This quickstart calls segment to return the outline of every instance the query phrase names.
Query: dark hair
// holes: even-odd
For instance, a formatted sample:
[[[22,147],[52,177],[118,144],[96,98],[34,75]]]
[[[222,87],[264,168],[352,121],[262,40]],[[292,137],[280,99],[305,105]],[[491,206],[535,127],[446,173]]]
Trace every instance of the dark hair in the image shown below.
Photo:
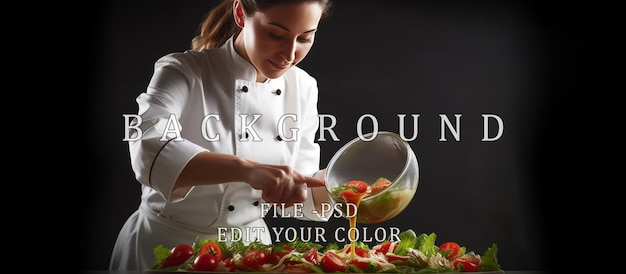
[[[219,47],[225,43],[230,37],[238,33],[240,29],[235,23],[232,12],[234,0],[224,0],[207,14],[200,26],[197,34],[192,40],[191,46],[192,50],[200,50]],[[322,18],[326,17],[331,4],[331,0],[239,0],[246,15],[251,16],[257,11],[261,11],[275,5],[287,2],[319,2],[324,8]]]

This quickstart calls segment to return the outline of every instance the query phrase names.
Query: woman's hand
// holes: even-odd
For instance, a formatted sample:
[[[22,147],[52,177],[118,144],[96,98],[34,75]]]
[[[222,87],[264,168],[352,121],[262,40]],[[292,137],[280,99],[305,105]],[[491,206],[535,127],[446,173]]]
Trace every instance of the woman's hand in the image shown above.
[[[314,187],[323,186],[326,184],[322,180],[300,174],[288,166],[282,165],[278,165],[256,164],[249,173],[247,182],[251,187],[262,191],[262,198],[269,203],[285,203],[285,207],[289,207],[296,203],[300,203],[305,201],[307,197],[307,187]]]

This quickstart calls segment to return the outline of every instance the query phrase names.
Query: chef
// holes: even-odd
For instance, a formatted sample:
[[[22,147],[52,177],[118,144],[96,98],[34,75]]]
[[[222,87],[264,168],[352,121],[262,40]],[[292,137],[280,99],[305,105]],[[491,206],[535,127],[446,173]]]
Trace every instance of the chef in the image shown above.
[[[121,229],[114,247],[110,263],[110,270],[139,270],[152,267],[155,261],[153,248],[160,244],[169,247],[184,243],[192,244],[197,237],[210,240],[218,238],[218,230],[235,228],[239,231],[255,231],[241,239],[245,242],[258,241],[271,243],[270,232],[263,218],[267,211],[260,208],[263,203],[279,204],[288,209],[301,205],[301,214],[296,218],[315,221],[328,221],[328,215],[320,214],[322,204],[331,202],[324,186],[324,169],[320,170],[320,147],[314,140],[319,124],[317,106],[318,89],[316,79],[295,65],[307,55],[313,43],[318,24],[327,11],[327,1],[276,1],[224,0],[206,19],[199,34],[192,41],[192,50],[165,55],[155,63],[154,72],[146,91],[137,97],[138,111],[128,128],[135,129],[129,144],[131,164],[137,180],[142,186],[141,205],[128,219]],[[221,26],[221,32],[215,31],[214,26]]]

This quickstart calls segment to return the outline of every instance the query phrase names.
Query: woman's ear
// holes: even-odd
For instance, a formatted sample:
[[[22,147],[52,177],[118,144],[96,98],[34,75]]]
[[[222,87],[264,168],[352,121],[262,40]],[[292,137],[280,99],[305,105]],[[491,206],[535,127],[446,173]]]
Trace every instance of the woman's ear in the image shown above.
[[[234,0],[233,7],[233,12],[235,23],[236,23],[238,27],[243,28],[245,19],[244,12],[241,4],[239,0]]]

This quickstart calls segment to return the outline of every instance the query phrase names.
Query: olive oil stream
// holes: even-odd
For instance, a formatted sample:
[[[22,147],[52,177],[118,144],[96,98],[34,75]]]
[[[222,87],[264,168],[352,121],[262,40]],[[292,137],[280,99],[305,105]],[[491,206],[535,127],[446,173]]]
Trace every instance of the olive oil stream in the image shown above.
[[[355,205],[355,212],[349,212],[350,207],[346,207],[347,209],[347,214],[349,222],[349,235],[350,245],[351,259],[355,259],[356,249],[356,229],[357,213],[360,202],[366,193],[365,192],[352,196],[342,195],[342,197],[346,203],[351,203]]]

